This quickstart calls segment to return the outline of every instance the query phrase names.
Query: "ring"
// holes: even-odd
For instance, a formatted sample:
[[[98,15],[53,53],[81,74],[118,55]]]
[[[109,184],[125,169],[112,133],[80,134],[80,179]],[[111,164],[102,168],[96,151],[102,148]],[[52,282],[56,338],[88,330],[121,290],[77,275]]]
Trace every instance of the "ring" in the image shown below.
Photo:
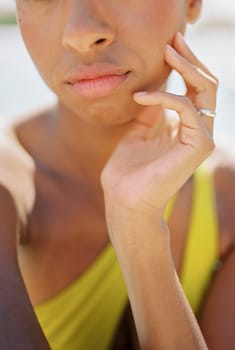
[[[215,118],[216,116],[216,112],[214,110],[206,109],[199,109],[198,112],[200,116],[203,116],[211,118]]]

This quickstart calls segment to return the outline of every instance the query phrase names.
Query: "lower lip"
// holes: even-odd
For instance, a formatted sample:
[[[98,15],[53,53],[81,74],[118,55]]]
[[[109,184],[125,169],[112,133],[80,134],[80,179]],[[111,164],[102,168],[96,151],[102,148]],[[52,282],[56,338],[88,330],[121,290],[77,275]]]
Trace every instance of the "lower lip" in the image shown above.
[[[74,93],[87,98],[95,98],[104,97],[110,94],[118,87],[122,84],[129,74],[127,73],[119,75],[110,75],[93,79],[87,79],[81,80],[75,83],[70,83],[68,86],[72,89]]]

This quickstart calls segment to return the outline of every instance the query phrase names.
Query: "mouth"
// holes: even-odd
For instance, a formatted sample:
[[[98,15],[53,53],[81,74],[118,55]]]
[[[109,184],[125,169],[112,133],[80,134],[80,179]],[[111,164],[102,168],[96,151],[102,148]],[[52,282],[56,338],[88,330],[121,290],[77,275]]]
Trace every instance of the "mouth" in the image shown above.
[[[120,87],[130,74],[130,70],[125,70],[108,65],[103,65],[99,65],[82,67],[78,70],[69,76],[67,80],[66,79],[66,84],[68,87],[75,95],[91,99],[96,98],[104,97],[110,95],[115,90]]]

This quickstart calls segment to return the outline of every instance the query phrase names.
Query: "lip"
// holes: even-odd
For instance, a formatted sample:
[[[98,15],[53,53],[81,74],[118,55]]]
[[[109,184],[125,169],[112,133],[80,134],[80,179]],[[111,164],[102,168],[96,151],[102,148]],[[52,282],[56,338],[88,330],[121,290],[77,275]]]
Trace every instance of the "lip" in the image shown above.
[[[77,95],[88,98],[95,98],[102,97],[106,96],[110,94],[125,81],[128,76],[130,72],[129,70],[107,64],[98,64],[90,66],[80,66],[77,70],[73,72],[67,77],[66,82],[67,86]]]

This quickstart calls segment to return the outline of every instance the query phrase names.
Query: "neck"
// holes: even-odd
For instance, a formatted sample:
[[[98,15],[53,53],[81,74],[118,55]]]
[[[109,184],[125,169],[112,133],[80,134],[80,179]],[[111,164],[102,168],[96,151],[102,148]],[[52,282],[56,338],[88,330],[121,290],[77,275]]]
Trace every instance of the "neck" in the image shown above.
[[[58,107],[57,116],[53,130],[53,142],[54,148],[52,145],[53,158],[57,169],[63,173],[67,174],[72,177],[76,177],[80,176],[84,177],[90,182],[98,184],[99,182],[101,172],[116,146],[125,133],[133,126],[133,121],[131,121],[121,125],[103,126],[92,125],[70,112],[60,104]],[[158,108],[159,118],[159,122],[155,131],[155,135],[160,134],[165,127],[165,118],[162,112]]]

